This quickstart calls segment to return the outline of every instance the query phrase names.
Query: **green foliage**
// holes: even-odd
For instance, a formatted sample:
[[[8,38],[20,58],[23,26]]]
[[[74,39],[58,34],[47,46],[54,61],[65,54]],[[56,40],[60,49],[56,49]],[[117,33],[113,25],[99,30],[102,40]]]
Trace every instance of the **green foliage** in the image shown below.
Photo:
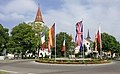
[[[45,45],[44,43],[45,46],[43,47],[47,48],[48,37],[49,29],[48,27],[44,25],[43,24],[43,27],[41,23],[37,23],[33,22],[30,24],[32,27],[32,28],[35,32],[36,35],[37,33],[36,37],[35,37],[37,42],[36,43],[36,47],[40,46],[38,47],[41,48],[41,32],[44,32],[45,36]]]
[[[57,52],[56,50],[57,54],[58,57],[63,56],[63,54],[65,53],[61,52],[63,44],[64,38],[65,40],[65,51],[67,55],[67,57],[70,53],[69,52],[73,43],[70,41],[72,40],[71,36],[68,35],[68,34],[64,32],[60,32],[60,33],[56,35],[56,48]],[[54,53],[54,52],[53,51],[53,53]]]
[[[46,26],[42,27],[45,29],[43,31],[45,35],[45,48],[49,47],[48,46],[48,40],[49,28]]]
[[[40,63],[44,63],[57,64],[98,64],[111,63],[111,60],[100,60],[96,59],[90,60],[83,60],[85,61],[76,59],[66,60],[62,60],[62,59],[54,61],[53,59],[43,59],[45,60],[41,59],[37,59],[34,61]]]
[[[9,37],[8,31],[10,31],[6,28],[2,28],[4,27],[0,24],[0,55],[1,55],[3,50],[8,47],[5,45],[8,43]]]
[[[13,53],[13,51],[18,53],[22,52],[22,54],[26,54],[25,53],[27,50],[32,51],[32,47],[34,47],[36,42],[35,41],[35,37],[34,39],[35,33],[34,31],[33,31],[31,26],[27,24],[23,23],[19,24],[18,26],[16,26],[13,28],[11,33],[12,35],[8,45],[11,51],[11,48]]]
[[[45,48],[47,48],[48,37],[48,33],[49,29],[47,26],[41,26],[39,31],[33,30],[33,27],[25,23],[22,23],[17,26],[16,26],[12,29],[11,36],[9,36],[8,31],[10,31],[6,28],[4,28],[0,23],[0,55],[1,55],[3,50],[6,49],[7,49],[7,52],[12,53],[16,53],[14,52],[25,54],[26,51],[29,50],[29,52],[33,52],[34,50],[34,48],[38,48],[39,47],[40,49],[41,45],[41,39],[40,35],[42,31],[43,32],[45,33]],[[72,37],[68,35],[68,34],[64,32],[60,32],[60,33],[56,35],[56,43],[57,57],[59,57],[64,56],[62,52],[61,52],[63,44],[64,39],[66,40],[66,44],[65,42],[66,47],[65,51],[67,55],[67,56],[71,54],[70,50],[74,48],[75,43],[71,41],[72,39]],[[105,51],[112,51],[112,53],[120,53],[120,43],[117,41],[115,37],[106,33],[102,33],[101,35],[102,39],[102,50]],[[54,54],[54,48],[52,48],[52,55],[53,53],[52,57]],[[93,47],[94,47],[94,43],[91,43],[90,46]],[[36,38],[35,33],[38,33],[38,35]],[[85,49],[86,52],[86,47],[84,47]],[[35,25],[35,23],[32,24]],[[98,47],[99,49],[99,46]]]
[[[11,36],[10,35],[9,40],[7,44],[7,52],[12,53],[14,53],[15,49],[15,45],[16,45]]]
[[[9,51],[7,52],[11,53],[15,53],[15,52],[23,54],[21,55],[25,55],[25,54],[27,50],[29,54],[30,53],[33,52],[34,55],[34,50],[36,48],[41,48],[41,32],[44,32],[45,34],[45,38],[46,40],[45,45],[45,49],[47,46],[48,34],[49,28],[46,26],[40,27],[41,30],[39,32],[34,29],[33,28],[33,27],[25,23],[23,23],[19,24],[19,25],[14,27],[12,30],[11,35],[13,36],[11,36],[8,44],[6,45],[8,45],[8,49]],[[38,33],[37,34],[37,35],[34,34]]]
[[[116,39],[115,37],[106,33],[102,33],[101,35],[102,41],[102,50],[105,51],[112,51],[113,54],[115,52],[118,53],[120,49],[120,44]]]
[[[0,71],[0,74],[9,74],[6,72]]]
[[[94,49],[94,42],[91,42],[90,45],[92,52]]]

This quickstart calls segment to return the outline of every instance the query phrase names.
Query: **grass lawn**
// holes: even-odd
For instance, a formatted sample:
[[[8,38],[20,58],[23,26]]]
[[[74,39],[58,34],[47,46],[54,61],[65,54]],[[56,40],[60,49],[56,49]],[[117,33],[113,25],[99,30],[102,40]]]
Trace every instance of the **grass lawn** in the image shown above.
[[[8,74],[8,73],[0,71],[0,74]]]

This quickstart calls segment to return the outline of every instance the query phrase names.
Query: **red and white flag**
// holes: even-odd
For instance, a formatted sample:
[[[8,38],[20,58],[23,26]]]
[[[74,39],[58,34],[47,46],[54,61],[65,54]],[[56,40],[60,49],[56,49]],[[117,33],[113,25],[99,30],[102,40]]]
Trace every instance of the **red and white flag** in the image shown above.
[[[41,33],[41,38],[42,46],[42,50],[44,50],[44,49],[45,37],[44,32]]]
[[[98,43],[99,45],[100,43],[100,50],[102,48],[101,37],[101,30],[100,27],[97,33]]]
[[[63,41],[62,52],[66,51],[65,50],[65,40]]]

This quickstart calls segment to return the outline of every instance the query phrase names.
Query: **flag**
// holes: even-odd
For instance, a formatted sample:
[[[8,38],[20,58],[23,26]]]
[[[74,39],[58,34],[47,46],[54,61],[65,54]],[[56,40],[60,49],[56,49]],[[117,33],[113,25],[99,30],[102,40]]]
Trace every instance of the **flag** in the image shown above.
[[[53,47],[55,47],[55,22],[50,29],[49,32],[50,45]]]
[[[98,43],[100,43],[100,33],[98,29],[97,35],[98,39]]]
[[[50,49],[50,38],[48,36],[48,52],[52,51]]]
[[[98,40],[96,33],[95,35],[94,46],[95,51],[97,51],[97,38]]]
[[[45,37],[44,32],[42,32],[41,35],[42,46],[42,50],[44,50],[44,49]]]
[[[65,50],[65,39],[64,39],[62,48],[62,52],[66,51]]]
[[[75,40],[77,45],[80,46],[80,51],[82,51],[83,47],[83,26],[82,21],[81,21],[77,23],[76,26],[76,35]]]
[[[101,38],[101,34],[100,27],[97,33],[98,43],[100,46],[100,50],[102,47]]]

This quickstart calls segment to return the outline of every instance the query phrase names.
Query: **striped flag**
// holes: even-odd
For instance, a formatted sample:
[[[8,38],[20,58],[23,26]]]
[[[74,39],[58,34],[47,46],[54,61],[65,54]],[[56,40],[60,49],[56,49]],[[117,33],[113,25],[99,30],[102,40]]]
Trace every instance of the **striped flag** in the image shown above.
[[[62,48],[62,52],[66,51],[65,50],[65,39],[64,39]]]
[[[97,38],[98,40],[97,35],[95,35],[94,46],[95,51],[97,51]]]
[[[55,47],[55,22],[50,29],[49,31],[49,35],[50,45],[53,47]]]
[[[44,46],[45,40],[45,35],[43,31],[41,34],[41,36],[42,46],[42,50],[44,50]]]
[[[78,46],[80,46],[80,51],[82,51],[83,47],[83,26],[82,21],[81,21],[77,23],[76,26],[76,35],[75,40]]]

